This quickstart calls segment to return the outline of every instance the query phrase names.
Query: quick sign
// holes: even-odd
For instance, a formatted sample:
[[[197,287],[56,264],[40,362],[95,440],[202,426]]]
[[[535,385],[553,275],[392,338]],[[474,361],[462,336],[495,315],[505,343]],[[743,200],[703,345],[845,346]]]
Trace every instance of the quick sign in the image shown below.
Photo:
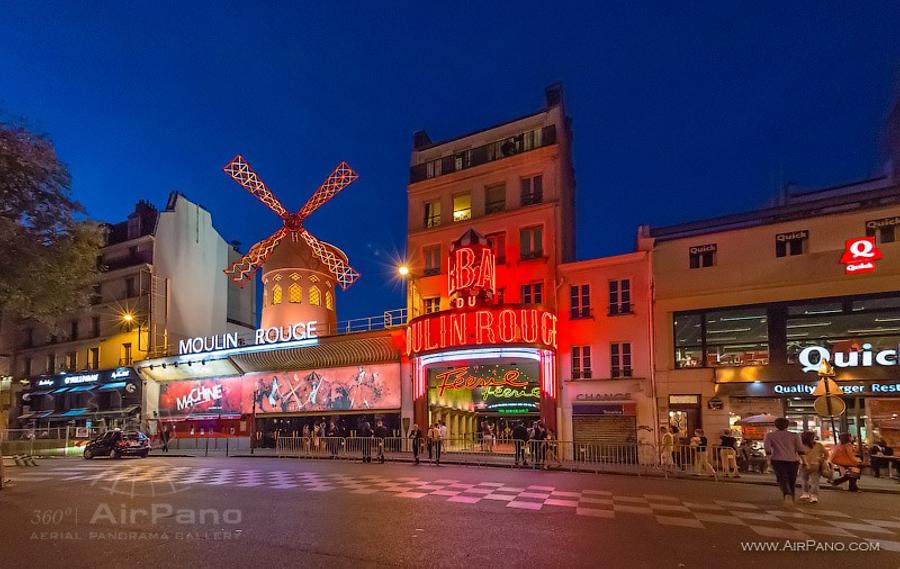
[[[254,338],[254,345],[272,344],[318,337],[317,330],[317,321],[308,321],[285,326],[280,326],[257,329]],[[239,344],[237,332],[212,336],[191,338],[179,341],[179,354],[191,354],[237,348]]]
[[[851,274],[869,273],[875,271],[875,263],[884,257],[876,245],[875,237],[861,237],[847,240],[846,239],[844,252],[839,262],[845,264],[845,274]]]
[[[717,252],[717,244],[705,244],[707,245],[694,246],[690,247],[689,252],[691,254],[699,254],[709,252]]]
[[[809,235],[808,230],[798,230],[798,231],[776,234],[776,241],[780,242],[784,242],[793,240],[798,239],[807,239]]]
[[[840,381],[839,385],[844,395],[896,394],[900,394],[900,383],[891,383],[875,382],[868,384],[848,384]],[[775,394],[793,396],[813,396],[813,392],[817,384],[793,384],[774,384],[771,391]]]
[[[867,221],[865,225],[867,230],[875,230],[884,227],[895,226],[900,225],[900,216],[895,216],[893,217]]]
[[[489,307],[467,312],[445,312],[426,315],[413,320],[408,326],[406,332],[406,344],[407,354],[412,356],[431,351],[452,348],[488,345],[517,344],[530,344],[553,349],[557,348],[557,316],[551,312],[540,308],[524,308],[523,307]]]
[[[829,349],[819,346],[810,346],[803,349],[798,355],[798,360],[804,372],[812,372],[817,371],[822,360],[828,360],[834,366],[838,368],[868,367],[877,366],[899,366],[898,353],[900,347],[892,349],[884,349],[876,352],[872,351],[873,346],[869,343],[864,343],[862,351],[836,352],[832,353]]]

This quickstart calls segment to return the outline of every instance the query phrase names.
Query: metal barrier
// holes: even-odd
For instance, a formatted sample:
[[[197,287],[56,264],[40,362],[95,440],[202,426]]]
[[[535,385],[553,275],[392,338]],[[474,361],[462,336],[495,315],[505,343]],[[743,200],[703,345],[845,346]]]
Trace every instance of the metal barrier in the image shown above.
[[[251,447],[250,437],[215,436],[179,436],[169,439],[167,447],[169,452],[177,453],[186,451],[195,454],[201,453],[205,456],[216,454],[230,456],[231,454],[249,452]],[[157,454],[165,454],[161,441],[157,437],[154,441],[153,451]]]
[[[41,456],[79,456],[83,451],[84,445],[98,435],[103,433],[107,429],[78,427],[61,427],[59,428],[33,429],[15,429],[5,430],[0,438],[0,456],[4,455]]]

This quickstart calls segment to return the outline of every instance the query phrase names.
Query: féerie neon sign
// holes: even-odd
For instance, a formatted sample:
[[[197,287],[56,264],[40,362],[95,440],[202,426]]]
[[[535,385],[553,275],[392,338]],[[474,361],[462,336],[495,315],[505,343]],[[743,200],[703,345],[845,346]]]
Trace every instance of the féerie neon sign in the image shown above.
[[[529,383],[526,379],[520,379],[522,373],[517,369],[509,369],[500,377],[488,377],[469,375],[467,367],[459,367],[436,375],[435,378],[440,382],[437,387],[439,396],[443,396],[446,389],[464,389],[473,390],[479,388],[514,388],[519,389],[528,387]]]

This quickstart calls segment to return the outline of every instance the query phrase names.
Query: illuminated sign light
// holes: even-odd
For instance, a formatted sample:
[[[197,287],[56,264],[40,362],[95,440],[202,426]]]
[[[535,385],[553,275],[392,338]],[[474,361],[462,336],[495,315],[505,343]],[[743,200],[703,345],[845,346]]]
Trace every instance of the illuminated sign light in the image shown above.
[[[223,396],[223,389],[221,384],[217,384],[213,386],[200,386],[193,389],[187,394],[176,399],[176,410],[181,411],[187,408],[191,408],[198,404],[221,400]]]
[[[900,359],[898,355],[900,351],[900,346],[896,349],[886,349],[876,352],[872,352],[872,344],[864,343],[861,351],[839,352],[831,353],[829,349],[819,346],[809,346],[803,349],[798,355],[798,361],[804,372],[817,371],[823,359],[829,361],[838,368],[884,366],[900,366]],[[817,354],[819,356],[814,359],[813,354]]]
[[[50,379],[44,379],[42,380],[38,380],[37,382],[37,386],[40,387],[50,386],[54,385],[54,380]]]
[[[440,383],[437,388],[439,396],[443,396],[446,389],[465,389],[472,390],[480,388],[496,388],[501,387],[524,388],[528,386],[528,379],[520,379],[521,373],[518,369],[507,370],[501,378],[467,375],[468,367],[459,367],[436,375],[435,377]]]
[[[439,353],[427,354],[414,359],[414,374],[413,398],[423,397],[427,392],[427,366],[447,362],[490,360],[515,358],[516,359],[530,359],[541,363],[541,392],[552,397],[556,397],[556,389],[554,355],[552,351],[529,348],[480,348],[465,350],[458,350]]]
[[[876,245],[875,237],[862,237],[846,240],[845,245],[845,250],[840,260],[841,263],[845,264],[845,274],[857,274],[874,272],[876,268],[875,263],[884,257]]]
[[[494,253],[490,248],[482,244],[475,243],[457,248],[449,254],[448,287],[449,295],[457,308],[476,306],[480,300],[491,300],[496,293],[496,274]]]
[[[900,393],[900,383],[873,383],[868,385],[862,384],[846,384],[842,382],[838,384],[845,395],[884,394],[893,394]],[[817,384],[776,384],[772,386],[772,393],[784,395],[800,395],[811,396]]]
[[[497,344],[534,344],[544,347],[557,349],[557,316],[551,312],[538,308],[523,308],[493,307],[467,312],[457,312],[437,313],[420,317],[410,323],[406,331],[406,342],[407,354],[412,355],[438,350],[468,346],[477,346]]]
[[[99,374],[85,374],[87,375],[67,376],[63,379],[63,384],[68,385],[73,385],[89,383],[96,382],[99,378]]]
[[[303,322],[287,326],[280,326],[257,329],[255,333],[254,342],[256,346],[279,344],[317,338],[317,321]],[[225,351],[239,348],[238,333],[231,333],[214,336],[198,337],[179,341],[179,354],[189,354]]]

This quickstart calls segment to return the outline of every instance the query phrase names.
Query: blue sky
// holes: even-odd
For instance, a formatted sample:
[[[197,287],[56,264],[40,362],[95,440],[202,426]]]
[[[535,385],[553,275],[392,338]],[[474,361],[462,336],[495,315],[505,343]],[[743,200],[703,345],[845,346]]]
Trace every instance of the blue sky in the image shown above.
[[[298,208],[338,161],[347,160],[360,174],[360,180],[312,216],[306,225],[315,235],[344,249],[364,278],[339,298],[340,319],[376,314],[403,303],[402,286],[392,279],[394,262],[403,254],[406,225],[405,189],[412,133],[424,127],[434,139],[446,138],[540,109],[546,84],[563,80],[573,122],[578,208],[578,258],[586,258],[631,251],[637,224],[663,225],[765,205],[787,181],[812,189],[880,174],[884,120],[900,90],[900,6],[889,1],[852,4],[775,2],[737,3],[476,3],[128,2],[4,2],[0,34],[0,113],[25,119],[34,129],[50,134],[72,172],[74,193],[95,219],[120,220],[143,197],[162,207],[169,192],[177,189],[209,209],[221,234],[249,246],[280,227],[274,215],[221,173],[222,165],[240,151],[290,209]]]

